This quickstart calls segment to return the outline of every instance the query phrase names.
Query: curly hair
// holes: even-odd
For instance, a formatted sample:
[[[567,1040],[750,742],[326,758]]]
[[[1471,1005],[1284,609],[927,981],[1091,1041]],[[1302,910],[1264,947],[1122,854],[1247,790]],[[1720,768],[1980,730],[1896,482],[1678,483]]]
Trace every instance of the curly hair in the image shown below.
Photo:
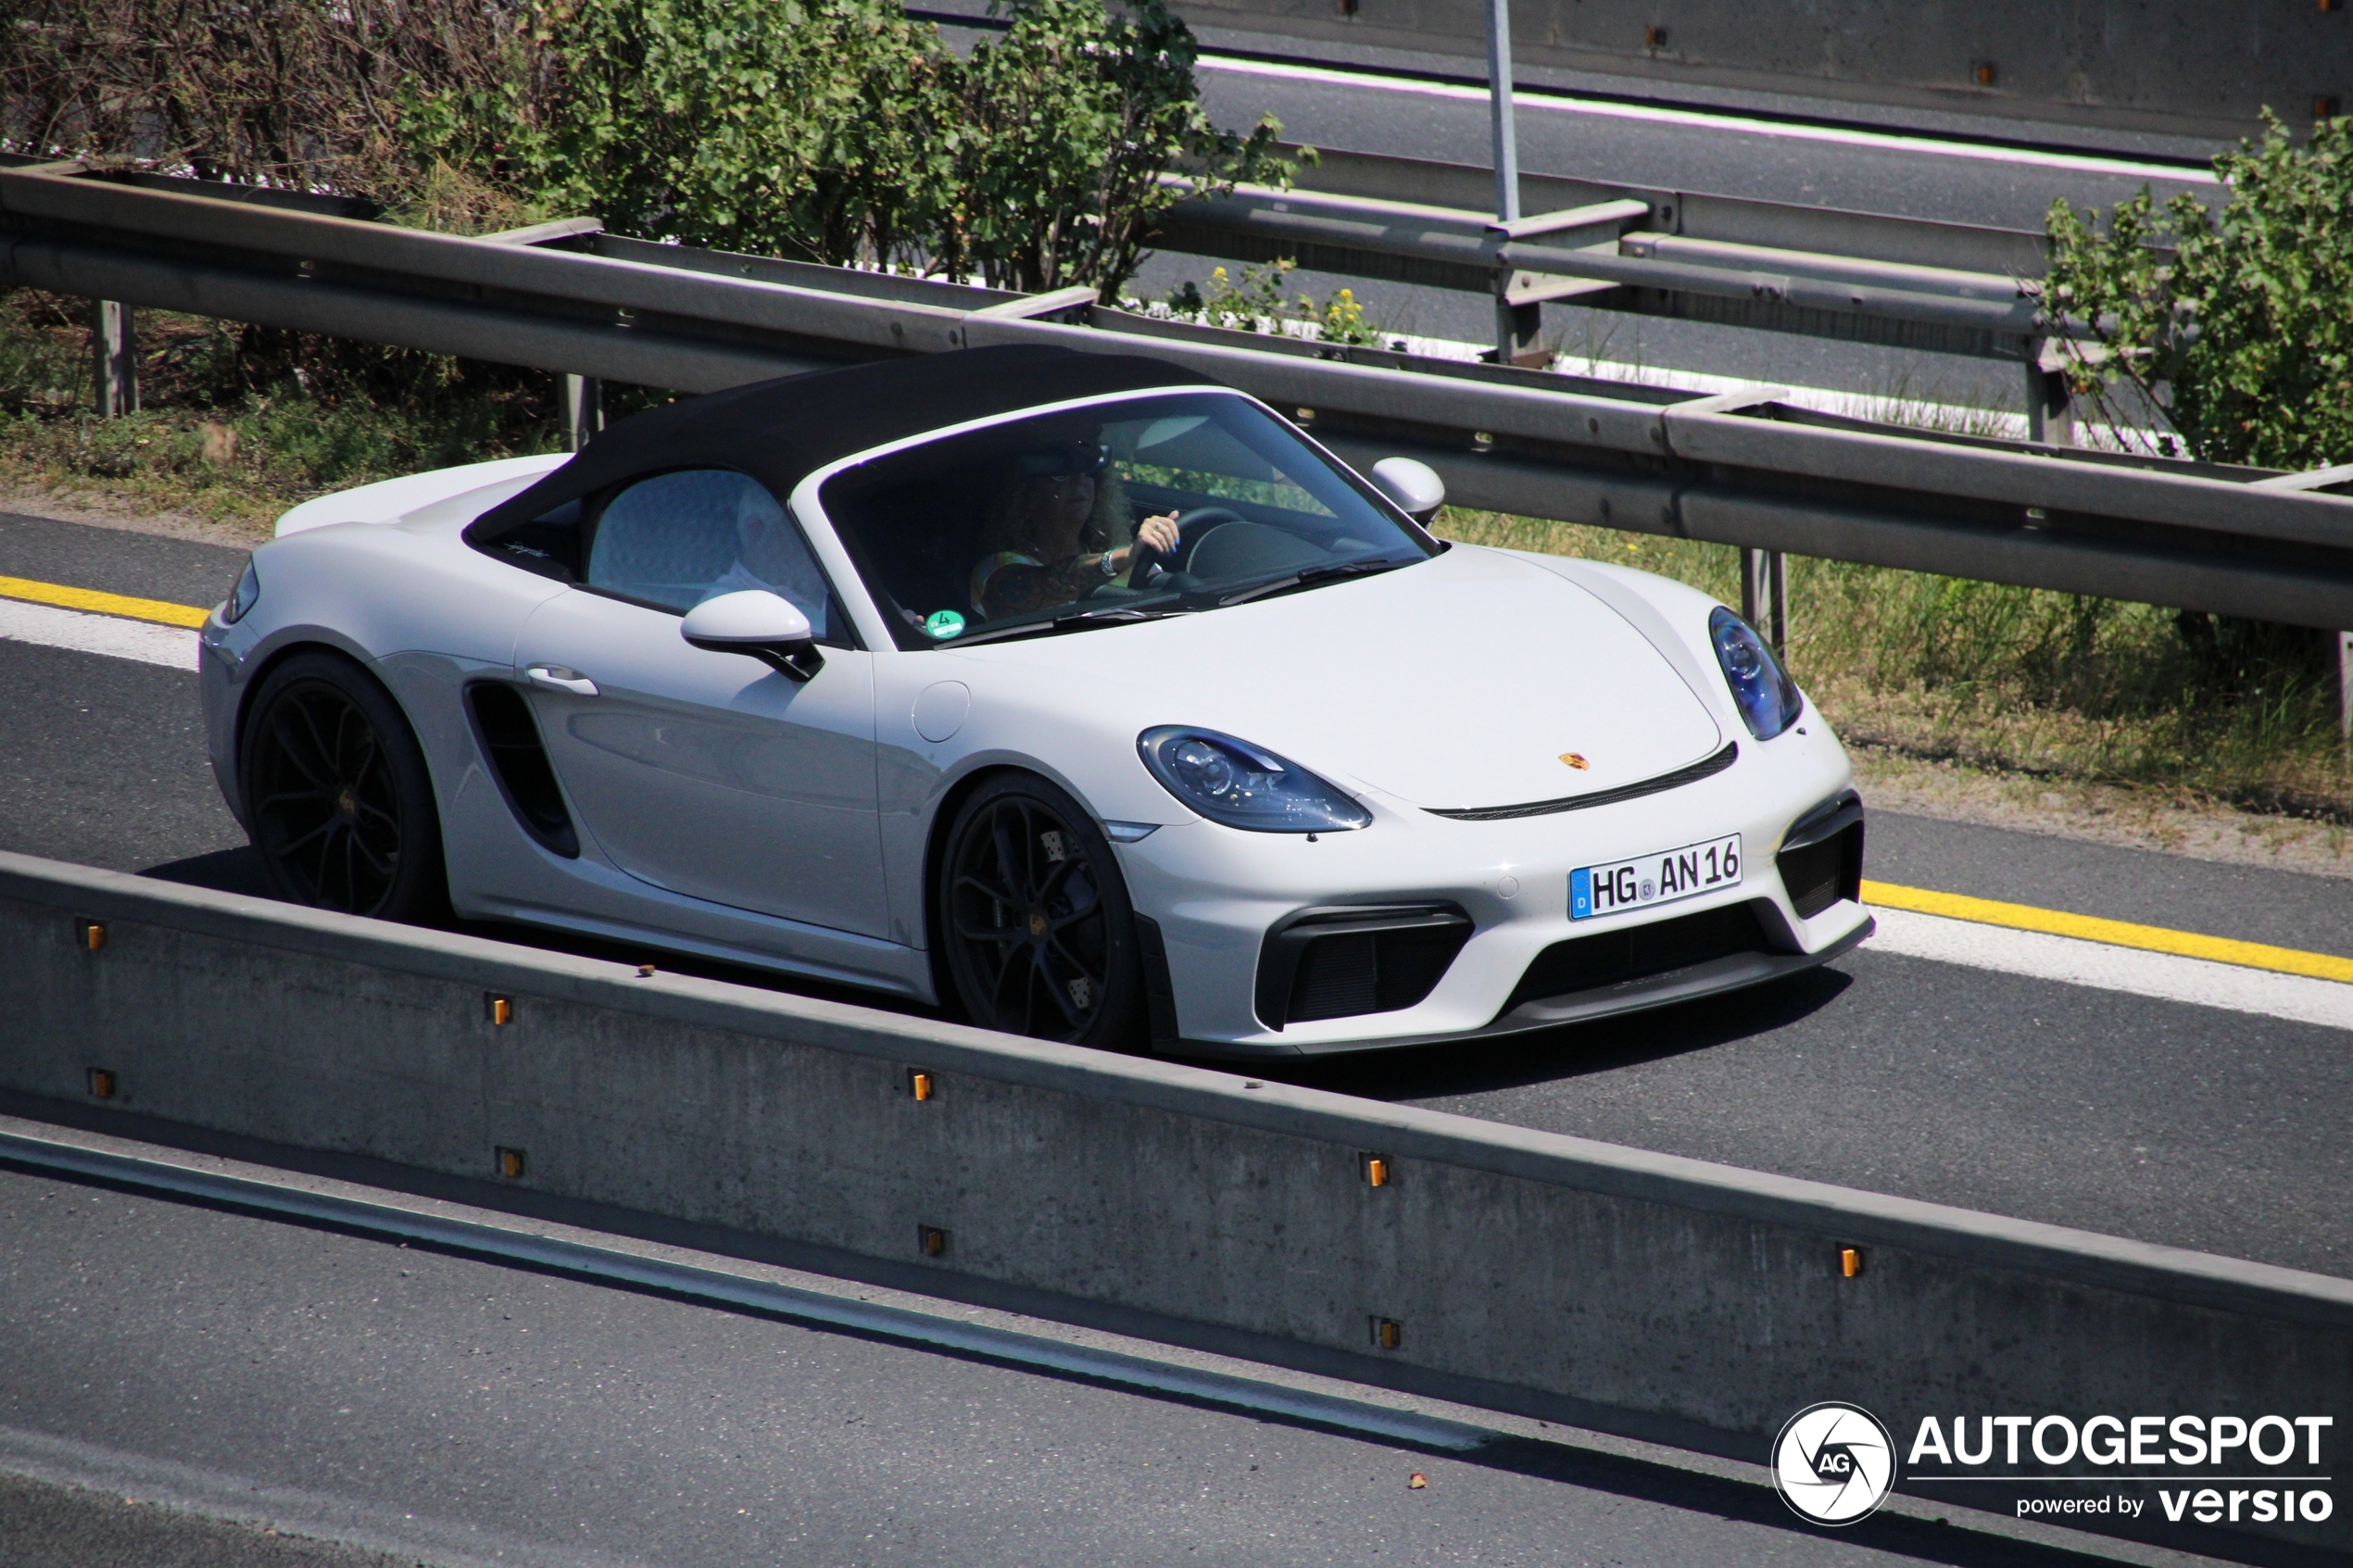
[[[1041,476],[1025,474],[1017,468],[1010,468],[1000,480],[982,521],[981,544],[988,552],[1015,552],[1038,559],[1030,487],[1041,482]],[[1122,547],[1134,541],[1133,520],[1122,483],[1114,471],[1105,468],[1097,474],[1094,506],[1079,538],[1082,552],[1097,552]]]

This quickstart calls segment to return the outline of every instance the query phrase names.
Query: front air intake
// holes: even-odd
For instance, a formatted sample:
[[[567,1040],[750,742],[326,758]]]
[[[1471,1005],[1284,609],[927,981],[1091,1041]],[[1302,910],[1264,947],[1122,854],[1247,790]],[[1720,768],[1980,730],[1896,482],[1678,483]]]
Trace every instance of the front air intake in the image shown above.
[[[1431,993],[1472,933],[1469,917],[1452,904],[1392,907],[1347,907],[1303,910],[1271,931],[1262,951],[1256,995],[1257,1016],[1270,1028],[1279,1030],[1289,1023],[1397,1010],[1416,1005]]]

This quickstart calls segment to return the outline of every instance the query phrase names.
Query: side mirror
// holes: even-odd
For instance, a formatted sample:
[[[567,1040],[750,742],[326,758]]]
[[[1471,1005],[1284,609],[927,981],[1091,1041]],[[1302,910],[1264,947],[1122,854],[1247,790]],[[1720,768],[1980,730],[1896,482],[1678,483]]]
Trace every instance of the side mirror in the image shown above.
[[[814,644],[812,628],[805,613],[787,600],[767,590],[752,589],[718,596],[695,606],[683,619],[680,633],[688,644],[709,651],[736,653],[757,658],[794,681],[806,682],[823,668],[824,659]]]
[[[1445,488],[1440,476],[1428,466],[1415,459],[1394,457],[1378,461],[1368,476],[1373,485],[1417,522],[1427,525],[1445,500]]]

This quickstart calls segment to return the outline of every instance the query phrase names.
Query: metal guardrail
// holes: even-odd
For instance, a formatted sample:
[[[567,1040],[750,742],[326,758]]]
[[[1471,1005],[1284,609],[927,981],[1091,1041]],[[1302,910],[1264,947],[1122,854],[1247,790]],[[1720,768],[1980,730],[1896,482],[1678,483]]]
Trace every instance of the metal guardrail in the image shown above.
[[[2070,326],[2045,317],[2035,283],[2047,270],[2045,236],[2029,232],[1543,176],[1520,177],[1522,197],[1549,210],[1507,223],[1490,214],[1491,172],[1483,168],[1353,152],[1324,152],[1302,167],[1293,190],[1251,187],[1182,202],[1164,218],[1154,242],[1164,249],[1257,263],[1288,257],[1311,270],[1495,296],[1498,343],[1515,353],[1537,344],[1546,302],[2023,364],[2031,436],[2064,440],[2070,426],[2068,386],[2047,341]]]
[[[0,282],[693,392],[835,363],[996,343],[1052,342],[1087,352],[1150,352],[1265,398],[1353,459],[1402,452],[1431,463],[1460,504],[1544,518],[2339,629],[2353,628],[2353,498],[2260,483],[2275,473],[1917,431],[1823,415],[1757,395],[1720,397],[1232,332],[1112,311],[1066,294],[1030,299],[999,291],[626,240],[575,224],[503,237],[468,238],[396,228],[289,205],[222,199],[223,188],[192,181],[114,179],[69,165],[0,169]]]

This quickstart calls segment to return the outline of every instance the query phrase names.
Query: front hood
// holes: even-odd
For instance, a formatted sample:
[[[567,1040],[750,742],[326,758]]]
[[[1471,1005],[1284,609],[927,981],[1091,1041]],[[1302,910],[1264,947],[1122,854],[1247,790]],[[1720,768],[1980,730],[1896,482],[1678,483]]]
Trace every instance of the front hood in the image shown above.
[[[1341,784],[1365,785],[1419,806],[1447,808],[1508,805],[1609,789],[1674,771],[1718,751],[1725,737],[1705,706],[1644,636],[1588,591],[1541,567],[1495,552],[1460,546],[1421,565],[1198,615],[954,652],[955,662],[1030,671],[1046,679],[1036,698],[1133,719],[1126,738],[1157,724],[1189,724],[1226,732],[1276,751]],[[975,669],[977,692],[998,684]]]

